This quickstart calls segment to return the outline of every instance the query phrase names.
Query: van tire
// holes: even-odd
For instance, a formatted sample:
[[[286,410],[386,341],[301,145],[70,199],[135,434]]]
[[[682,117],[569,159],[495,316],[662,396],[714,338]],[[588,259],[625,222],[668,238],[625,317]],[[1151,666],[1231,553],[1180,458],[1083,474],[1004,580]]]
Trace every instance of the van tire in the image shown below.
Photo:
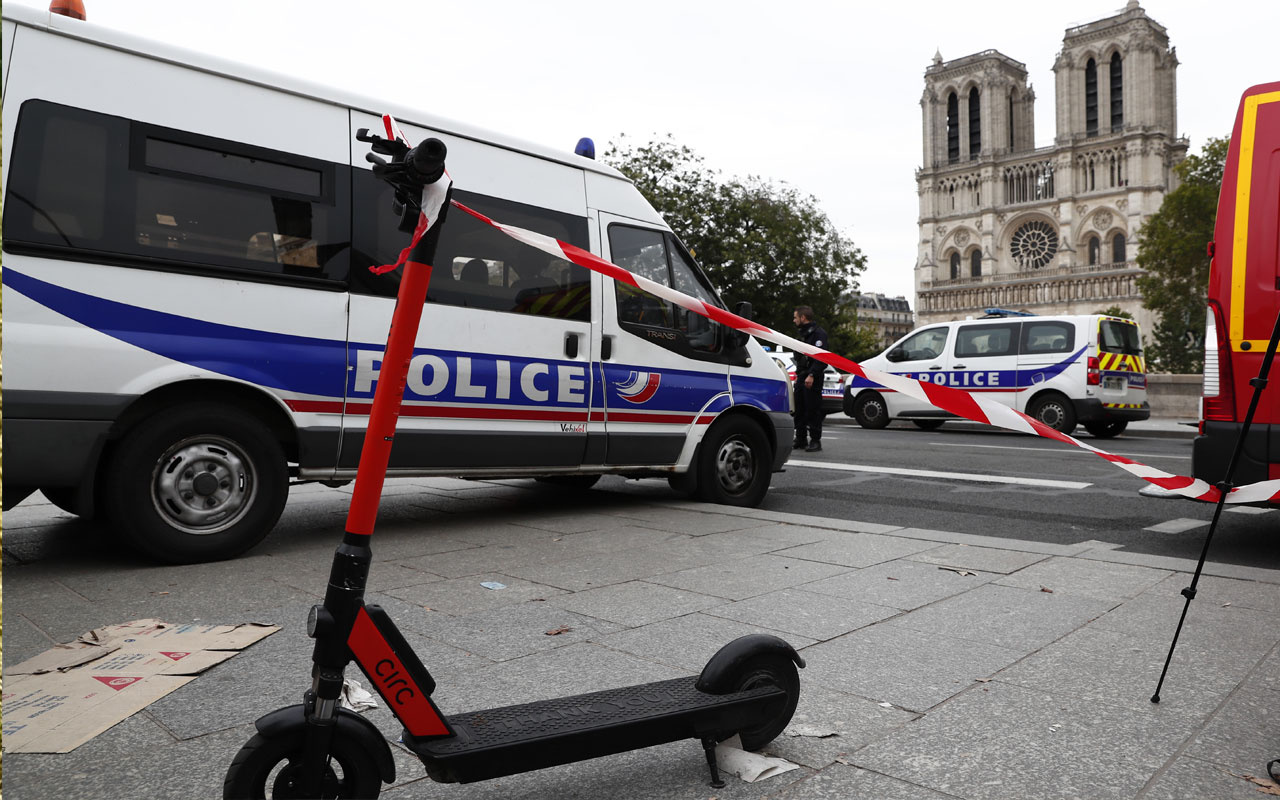
[[[869,429],[881,429],[887,426],[890,421],[886,402],[879,393],[873,391],[863,393],[856,398],[853,405],[853,416],[860,426]]]
[[[144,554],[167,563],[196,563],[233,558],[259,543],[276,524],[288,495],[288,471],[282,446],[265,424],[246,414],[218,404],[197,403],[162,411],[136,427],[120,442],[108,464],[104,482],[108,516],[119,532]],[[192,465],[184,471],[176,469],[183,464]]]
[[[1077,424],[1075,411],[1070,400],[1058,393],[1051,392],[1038,396],[1027,408],[1027,415],[1063,434],[1069,434],[1075,429]]]
[[[763,500],[771,482],[772,453],[763,430],[755,422],[743,416],[732,416],[715,423],[707,433],[698,450],[697,496],[706,502],[743,507],[756,507]]]
[[[922,430],[930,431],[939,429],[944,424],[945,420],[937,419],[920,419],[911,421]]]
[[[1097,438],[1113,438],[1123,433],[1127,426],[1127,420],[1112,420],[1110,421],[1102,421],[1088,422],[1084,423],[1085,429],[1093,436]]]

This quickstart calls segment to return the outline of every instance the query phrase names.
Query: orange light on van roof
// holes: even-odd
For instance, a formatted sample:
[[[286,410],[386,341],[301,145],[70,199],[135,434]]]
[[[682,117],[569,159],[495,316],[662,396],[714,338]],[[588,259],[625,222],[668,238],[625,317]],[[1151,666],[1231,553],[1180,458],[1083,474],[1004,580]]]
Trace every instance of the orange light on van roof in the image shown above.
[[[86,20],[86,13],[83,0],[52,0],[49,7],[50,13],[66,16],[80,20]]]

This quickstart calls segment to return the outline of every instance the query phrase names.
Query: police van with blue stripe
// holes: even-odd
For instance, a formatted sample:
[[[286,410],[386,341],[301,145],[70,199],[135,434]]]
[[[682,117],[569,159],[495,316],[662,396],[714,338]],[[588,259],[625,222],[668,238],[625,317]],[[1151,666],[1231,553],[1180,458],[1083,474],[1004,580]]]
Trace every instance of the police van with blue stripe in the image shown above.
[[[345,482],[354,478],[400,274],[373,275],[369,266],[394,263],[409,236],[397,228],[389,187],[374,178],[354,137],[361,128],[381,130],[381,112],[395,114],[411,142],[434,136],[447,143],[456,199],[496,220],[547,234],[723,308],[716,291],[659,215],[623,175],[592,160],[406,109],[180,50],[67,17],[8,4],[3,8],[4,318],[4,507],[37,490],[74,514],[106,516],[140,550],[160,560],[190,562],[231,557],[257,544],[277,522],[292,482]],[[587,488],[603,474],[668,478],[675,489],[717,503],[756,505],[785,461],[793,434],[787,382],[756,341],[657,298],[522,244],[460,212],[447,217],[412,362],[389,475],[529,478]]]
[[[1096,438],[1111,438],[1123,432],[1129,421],[1148,419],[1147,382],[1139,325],[1132,320],[1104,315],[1042,316],[991,308],[983,318],[932,324],[913,331],[875,357],[862,362],[866,367],[974,393],[1022,412],[1063,433],[1071,433],[1079,423]],[[865,428],[883,428],[895,419],[908,420],[929,431],[956,417],[924,402],[883,387],[864,378],[850,378],[844,390],[844,411]]]

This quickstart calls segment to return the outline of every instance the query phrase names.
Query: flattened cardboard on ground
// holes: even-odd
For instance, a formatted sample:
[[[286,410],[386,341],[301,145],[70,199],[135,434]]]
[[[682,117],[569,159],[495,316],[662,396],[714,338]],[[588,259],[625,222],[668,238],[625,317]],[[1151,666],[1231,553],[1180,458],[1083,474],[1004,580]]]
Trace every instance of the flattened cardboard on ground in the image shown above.
[[[194,680],[195,676],[280,629],[276,626],[248,623],[237,625],[170,624],[150,618],[96,629],[67,644],[61,644],[6,671],[3,695],[3,726],[4,750],[10,752],[64,753],[70,751],[176,689]]]

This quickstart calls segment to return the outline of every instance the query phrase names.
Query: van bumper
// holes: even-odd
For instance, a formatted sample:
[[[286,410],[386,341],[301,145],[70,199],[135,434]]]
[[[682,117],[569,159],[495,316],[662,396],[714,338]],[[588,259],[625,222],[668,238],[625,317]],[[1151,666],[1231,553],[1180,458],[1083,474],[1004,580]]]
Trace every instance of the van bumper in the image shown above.
[[[1104,405],[1102,401],[1095,398],[1079,400],[1072,400],[1078,422],[1110,421],[1138,421],[1150,418],[1150,407],[1148,403],[1144,402],[1136,406],[1126,407],[1118,407],[1110,405]]]
[[[783,472],[784,465],[790,456],[795,434],[794,418],[789,414],[775,412],[768,414],[773,425],[775,439],[774,443],[775,451],[772,472]]]
[[[11,481],[16,485],[37,487],[61,487],[78,485],[99,453],[111,425],[111,421],[42,419],[16,419],[6,416],[4,420],[3,474],[6,483]]]

